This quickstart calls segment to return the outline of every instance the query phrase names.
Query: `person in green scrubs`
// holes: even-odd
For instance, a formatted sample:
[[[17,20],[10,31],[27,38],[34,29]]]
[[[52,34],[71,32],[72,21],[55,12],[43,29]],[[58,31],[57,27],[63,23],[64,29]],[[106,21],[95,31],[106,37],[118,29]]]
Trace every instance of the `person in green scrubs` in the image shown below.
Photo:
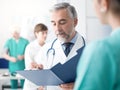
[[[85,48],[81,58],[78,64],[77,71],[77,76],[74,87],[74,90],[120,90],[120,0],[94,0],[94,4],[96,13],[98,17],[103,24],[109,24],[112,28],[113,30],[110,36],[102,40],[96,41],[90,44]]]
[[[9,70],[12,76],[13,75],[14,75],[17,70],[24,70],[25,68],[24,55],[25,49],[29,42],[28,40],[21,37],[20,36],[20,27],[16,26],[15,25],[12,29],[12,38],[8,39],[6,42],[4,46],[4,51],[3,56],[5,59],[9,61]],[[16,89],[18,85],[18,80],[11,80],[11,87],[12,89]],[[24,81],[23,78],[20,83],[23,88]]]

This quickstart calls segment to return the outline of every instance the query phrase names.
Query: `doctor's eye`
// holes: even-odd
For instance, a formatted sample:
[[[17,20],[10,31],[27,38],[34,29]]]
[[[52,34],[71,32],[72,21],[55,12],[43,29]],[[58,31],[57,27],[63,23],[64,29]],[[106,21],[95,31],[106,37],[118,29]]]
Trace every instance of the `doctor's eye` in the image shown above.
[[[63,25],[67,23],[67,21],[63,19],[64,20],[60,20],[59,23],[61,25]]]
[[[51,24],[54,26],[57,24],[53,21],[51,21]]]

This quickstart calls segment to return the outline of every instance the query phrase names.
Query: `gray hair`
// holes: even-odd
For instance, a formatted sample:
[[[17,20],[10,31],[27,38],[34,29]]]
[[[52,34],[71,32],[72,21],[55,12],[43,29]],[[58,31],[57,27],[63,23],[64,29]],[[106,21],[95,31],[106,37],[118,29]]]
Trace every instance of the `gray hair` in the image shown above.
[[[21,30],[20,26],[14,25],[10,27],[11,34],[12,33],[16,32],[19,33],[21,32]]]
[[[68,3],[62,2],[64,3],[59,3],[54,5],[51,9],[50,11],[53,12],[51,11],[56,11],[62,9],[67,9],[72,19],[73,18],[77,18],[77,13],[74,6],[73,6]]]

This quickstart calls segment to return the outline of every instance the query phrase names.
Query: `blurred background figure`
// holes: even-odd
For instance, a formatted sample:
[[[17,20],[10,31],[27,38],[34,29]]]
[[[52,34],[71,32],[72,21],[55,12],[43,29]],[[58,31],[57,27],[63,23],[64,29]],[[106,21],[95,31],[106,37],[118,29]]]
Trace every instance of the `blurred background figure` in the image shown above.
[[[9,61],[9,70],[11,74],[11,75],[15,75],[15,72],[18,70],[23,70],[25,69],[24,56],[25,49],[28,43],[29,43],[27,39],[26,41],[26,39],[21,37],[20,34],[21,28],[18,26],[13,26],[11,29],[11,31],[12,37],[6,41],[5,46],[4,44],[3,58],[4,58]],[[12,89],[16,89],[18,85],[18,80],[11,80],[11,87]],[[21,80],[20,83],[22,87],[24,83],[24,80]]]
[[[96,11],[97,16],[103,24],[109,24],[112,28],[113,29],[111,35],[108,37],[102,40],[97,41],[92,43],[85,48],[81,58],[78,65],[77,72],[77,77],[74,90],[120,90],[120,41],[119,43],[120,39],[120,0],[94,0],[95,11]]]
[[[25,67],[27,68],[24,68],[28,70],[32,69],[30,70],[35,69],[42,69],[43,67],[40,63],[39,65],[39,61],[36,61],[35,56],[37,55],[38,51],[40,51],[42,47],[45,43],[47,36],[48,29],[47,26],[41,23],[40,23],[36,25],[34,29],[34,34],[36,38],[36,39],[29,44],[26,48],[25,53]],[[24,88],[22,89],[27,90],[38,90],[38,86],[34,85],[34,84],[27,80],[25,80]],[[41,86],[40,88],[42,88]]]

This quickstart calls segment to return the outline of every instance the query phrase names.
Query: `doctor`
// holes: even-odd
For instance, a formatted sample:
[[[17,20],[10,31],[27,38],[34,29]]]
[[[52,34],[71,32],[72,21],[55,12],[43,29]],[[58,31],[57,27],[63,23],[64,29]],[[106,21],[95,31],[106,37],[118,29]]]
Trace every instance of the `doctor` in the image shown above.
[[[24,70],[25,67],[24,58],[25,49],[29,42],[28,40],[20,36],[21,29],[20,27],[15,25],[15,27],[14,25],[11,29],[11,38],[8,39],[5,44],[3,50],[4,50],[3,53],[3,58],[4,58],[9,61],[9,72],[12,74],[10,75],[14,75],[14,73],[18,70]],[[18,82],[17,78],[15,81],[15,79],[11,79],[10,81],[11,85],[11,90],[14,90],[12,89],[16,90],[18,86]],[[22,78],[20,81],[20,84],[23,88],[24,82],[24,81]]]
[[[31,70],[37,68],[39,69],[43,67],[37,63],[40,63],[35,61],[37,60],[34,59],[36,55],[41,49],[44,44],[45,46],[45,43],[47,36],[48,29],[46,25],[42,23],[38,23],[35,27],[34,30],[34,34],[36,38],[34,41],[30,42],[30,44],[28,44],[25,50],[25,68],[26,70],[30,70],[31,68]],[[23,90],[37,90],[38,86],[34,85],[34,84],[27,80],[25,80],[24,86]]]
[[[57,3],[59,4],[55,4],[51,10],[51,22],[55,33],[57,37],[58,38],[54,40],[51,44],[47,44],[43,46],[42,50],[39,52],[37,56],[39,56],[35,59],[41,60],[42,65],[43,63],[44,69],[53,67],[55,65],[60,62],[61,63],[63,64],[64,63],[68,60],[76,55],[77,53],[76,51],[81,48],[81,52],[82,51],[85,45],[85,43],[84,39],[75,29],[76,26],[78,22],[77,15],[77,13],[74,7],[68,3]],[[47,90],[59,90],[63,89],[63,90],[67,89],[68,90],[72,90],[74,83],[68,83],[70,84],[66,84],[58,86],[47,86]],[[66,49],[65,44],[65,43],[69,43],[67,42],[73,43],[70,45],[70,49],[71,49],[68,55],[65,55],[64,50]]]

